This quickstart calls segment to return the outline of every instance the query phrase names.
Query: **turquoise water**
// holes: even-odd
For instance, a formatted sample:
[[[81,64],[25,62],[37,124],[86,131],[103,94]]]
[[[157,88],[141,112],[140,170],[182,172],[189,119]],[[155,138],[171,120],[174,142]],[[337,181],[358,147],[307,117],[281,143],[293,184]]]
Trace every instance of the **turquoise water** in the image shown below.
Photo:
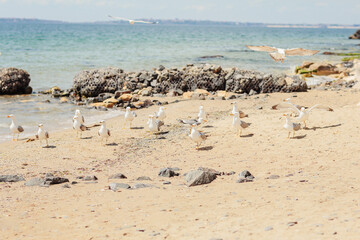
[[[248,51],[244,45],[267,45],[285,48],[301,47],[323,51],[348,52],[359,51],[358,41],[346,39],[355,31],[351,29],[296,29],[274,28],[249,28],[234,26],[155,25],[97,24],[36,24],[2,23],[0,27],[0,67],[17,67],[27,70],[31,76],[31,85],[35,91],[49,88],[56,85],[62,88],[71,88],[73,76],[81,70],[101,67],[112,66],[120,67],[127,71],[150,69],[161,64],[167,67],[180,67],[190,63],[201,63],[206,62],[224,66],[273,72],[289,72],[305,60],[338,60],[342,57],[318,55],[310,57],[289,57],[284,64],[276,63],[265,53]],[[72,116],[66,113],[74,108],[59,104],[54,100],[52,104],[46,104],[39,109],[39,97],[34,96],[29,98],[36,102],[18,102],[25,97],[0,98],[0,116],[5,116],[10,113],[18,115],[25,124],[31,126],[36,122],[45,123],[56,115],[59,122]],[[0,137],[8,133],[7,125],[10,121],[0,119]],[[199,57],[208,55],[224,55],[222,59],[200,59]],[[61,123],[49,123],[51,129],[62,127]],[[89,111],[88,114],[92,116],[99,113]]]

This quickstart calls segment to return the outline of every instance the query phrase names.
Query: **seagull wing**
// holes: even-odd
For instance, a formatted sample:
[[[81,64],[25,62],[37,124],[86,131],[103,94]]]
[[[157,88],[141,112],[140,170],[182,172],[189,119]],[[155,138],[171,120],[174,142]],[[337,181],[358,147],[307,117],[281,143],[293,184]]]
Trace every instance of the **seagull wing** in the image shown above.
[[[137,117],[137,114],[133,111],[131,112],[134,117]]]
[[[108,136],[111,136],[110,131],[108,128],[107,132]]]
[[[151,22],[139,20],[134,20],[134,22],[141,23],[152,24],[156,24],[156,22]]]
[[[275,109],[286,108],[292,110],[294,113],[299,114],[300,114],[300,110],[293,104],[288,102],[282,102],[282,103],[275,105],[271,108]]]
[[[289,56],[310,56],[314,55],[320,51],[316,50],[312,50],[300,48],[294,48],[292,49],[287,49],[285,50],[285,54]]]
[[[269,53],[270,57],[276,62],[283,61],[285,58],[285,56],[277,52],[271,52],[273,53]]]
[[[49,134],[46,130],[45,135],[46,136],[44,137],[49,138]]]
[[[130,19],[123,18],[119,17],[115,17],[110,15],[108,15],[108,17],[113,19],[117,20],[130,21]]]
[[[84,117],[82,115],[82,122],[85,123]]]
[[[246,47],[252,50],[257,51],[273,52],[277,52],[277,48],[273,47],[265,46],[252,46],[246,45]]]
[[[321,109],[323,109],[327,111],[334,111],[333,109],[327,106],[324,106],[320,104],[317,104],[313,106],[308,109],[307,108],[307,112],[309,112],[314,109],[316,108]]]
[[[24,130],[22,126],[18,126],[18,130],[19,132],[23,132]]]

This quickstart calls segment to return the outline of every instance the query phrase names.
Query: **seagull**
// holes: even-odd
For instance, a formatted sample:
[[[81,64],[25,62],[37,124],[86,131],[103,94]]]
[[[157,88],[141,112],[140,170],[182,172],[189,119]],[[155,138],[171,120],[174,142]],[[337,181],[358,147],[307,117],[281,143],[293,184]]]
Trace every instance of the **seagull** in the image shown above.
[[[248,128],[251,124],[252,123],[247,123],[239,119],[241,118],[239,112],[234,113],[236,114],[230,113],[232,114],[229,114],[233,116],[233,120],[232,124],[233,126],[236,130],[236,135],[240,134],[239,135],[241,138],[242,129],[244,129]]]
[[[294,104],[291,102],[291,98],[287,98],[283,100],[283,102],[272,106],[272,109],[275,110],[279,110],[281,108],[289,108],[289,107],[288,103],[292,104],[294,106],[298,109],[300,110],[303,106],[297,105],[298,104]],[[297,111],[293,112],[296,113],[297,113]],[[291,109],[293,109],[292,106]]]
[[[248,117],[248,114],[246,114],[240,110],[238,110],[238,107],[236,102],[234,102],[230,104],[233,104],[233,108],[231,113],[234,115],[237,113],[239,113],[239,117],[242,118]]]
[[[266,46],[252,46],[246,45],[246,47],[252,50],[257,51],[261,51],[268,52],[272,59],[276,62],[280,61],[282,64],[286,57],[287,56],[311,56],[316,54],[320,51],[316,50],[310,50],[301,48],[283,49],[274,47]]]
[[[105,145],[106,143],[107,145],[107,141],[110,136],[111,136],[110,131],[110,130],[106,128],[106,124],[105,120],[101,120],[103,121],[100,121],[101,126],[98,132],[98,134],[101,138],[102,143],[104,138],[106,139]]]
[[[12,141],[15,141],[15,134],[17,134],[17,138],[16,140],[20,139],[19,138],[20,133],[23,132],[24,132],[24,130],[22,126],[18,125],[17,124],[15,117],[13,114],[11,114],[7,116],[7,118],[11,118],[12,122],[11,121],[10,129],[12,133],[13,136]]]
[[[207,119],[208,114],[206,113],[203,106],[200,106],[199,109],[198,118]]]
[[[192,125],[191,132],[189,135],[189,136],[196,144],[196,150],[198,150],[200,145],[201,145],[202,141],[205,141],[207,138],[207,136],[203,133],[202,132],[195,129],[195,126],[197,125]]]
[[[151,134],[152,136],[155,132],[156,133],[160,132],[160,127],[164,125],[164,122],[160,120],[155,119],[155,116],[153,115],[149,115],[149,119],[147,123]]]
[[[296,131],[300,130],[301,126],[301,124],[299,123],[295,123],[291,122],[290,118],[290,114],[283,114],[283,116],[286,116],[286,122],[284,126],[283,125],[284,129],[288,130],[288,138],[290,138],[291,131],[292,133],[293,131],[293,139],[295,136],[295,131]]]
[[[193,125],[199,125],[205,122],[206,122],[208,121],[200,117],[197,119],[177,119],[178,122],[183,124],[192,126]]]
[[[153,24],[158,24],[158,22],[153,22],[138,20],[133,20],[120,17],[114,17],[110,15],[107,16],[109,17],[116,20],[128,21],[129,23],[129,24],[133,25],[134,23],[138,23]]]
[[[127,107],[126,110],[124,117],[125,122],[124,120],[123,130],[124,129],[125,129],[127,121],[128,122],[130,123],[130,130],[131,128],[132,122],[137,115],[133,110],[132,112],[130,107]]]
[[[81,113],[79,109],[76,109],[74,117],[77,116],[81,124],[84,124],[85,122],[84,118]]]
[[[35,135],[36,137],[36,139],[40,140],[40,145],[42,145],[42,140],[45,140],[46,142],[46,147],[50,146],[48,144],[49,133],[48,135],[48,133],[45,129],[44,131],[43,124],[39,124],[38,126],[39,128],[37,134]]]
[[[329,107],[324,106],[320,104],[317,104],[307,109],[304,107],[298,108],[298,105],[295,105],[289,102],[284,102],[283,104],[288,106],[289,110],[290,109],[297,114],[297,117],[294,119],[298,122],[302,122],[304,123],[304,127],[305,129],[307,128],[306,124],[306,120],[307,122],[311,111],[316,108],[328,110],[326,111],[333,111],[333,109]]]
[[[78,116],[75,116],[73,119],[73,128],[76,132],[76,134],[77,138],[80,131],[80,140],[82,136],[82,132],[86,130],[86,128],[83,124],[82,125]]]
[[[164,121],[164,120],[166,117],[165,110],[166,108],[162,106],[159,108],[159,111],[155,113],[155,116],[158,120],[163,121]]]

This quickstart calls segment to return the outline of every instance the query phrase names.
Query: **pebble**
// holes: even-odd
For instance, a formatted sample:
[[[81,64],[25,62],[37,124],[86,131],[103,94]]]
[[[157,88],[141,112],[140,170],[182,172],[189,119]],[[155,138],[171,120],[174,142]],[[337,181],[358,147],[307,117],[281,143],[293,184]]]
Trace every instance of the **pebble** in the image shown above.
[[[272,175],[266,178],[267,179],[277,179],[281,177],[278,175]]]
[[[120,173],[116,173],[118,174],[114,174],[109,177],[109,179],[127,179],[127,178],[124,174]]]
[[[149,177],[145,176],[140,176],[142,177],[138,177],[136,180],[141,181],[148,180],[146,181],[151,181],[153,180]]]
[[[299,223],[295,221],[296,222],[288,222],[287,225],[289,226],[293,226]]]
[[[264,230],[266,231],[270,231],[274,229],[273,228],[272,226],[268,226],[267,227],[266,226]]]

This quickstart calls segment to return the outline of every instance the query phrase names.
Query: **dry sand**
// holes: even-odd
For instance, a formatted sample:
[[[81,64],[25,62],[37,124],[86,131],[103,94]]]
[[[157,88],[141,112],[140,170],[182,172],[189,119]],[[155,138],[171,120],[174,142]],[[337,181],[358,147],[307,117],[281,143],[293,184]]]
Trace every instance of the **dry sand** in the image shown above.
[[[360,239],[360,174],[359,159],[360,127],[359,93],[348,91],[312,91],[307,93],[297,93],[294,103],[310,106],[316,103],[326,103],[335,109],[334,113],[316,109],[310,117],[309,130],[298,131],[296,139],[287,139],[287,133],[282,129],[285,119],[278,120],[284,111],[270,110],[270,106],[294,94],[277,94],[252,96],[245,100],[239,100],[239,108],[250,115],[246,121],[253,123],[243,134],[253,133],[252,137],[237,137],[231,126],[232,119],[229,115],[232,100],[182,101],[167,105],[165,133],[157,139],[150,139],[146,131],[147,116],[157,110],[157,106],[139,110],[133,125],[139,129],[122,130],[123,117],[108,120],[108,126],[112,132],[111,142],[116,143],[111,146],[102,146],[97,135],[98,128],[93,128],[82,135],[87,139],[76,140],[73,130],[50,132],[50,144],[55,148],[41,148],[38,142],[7,142],[0,145],[0,174],[22,174],[28,180],[34,177],[40,177],[49,172],[80,182],[70,188],[62,188],[63,184],[46,187],[24,187],[24,182],[12,183],[0,183],[0,239],[218,239]],[[188,140],[188,128],[178,125],[176,118],[196,117],[199,105],[203,105],[210,116],[207,127],[199,127],[210,135],[202,150],[196,151],[194,143]],[[236,175],[221,176],[208,185],[187,188],[182,174],[202,166],[225,172],[235,171]],[[108,189],[109,182],[122,182],[132,185],[139,182],[148,183],[158,187],[114,192]],[[164,167],[179,167],[181,175],[173,178],[157,177],[158,171]],[[249,170],[255,177],[255,182],[236,184],[237,176],[242,170]],[[75,178],[82,175],[97,175],[99,183],[86,183]],[[129,178],[120,180],[108,180],[109,175],[122,172]],[[149,176],[153,181],[135,181],[138,176]],[[279,175],[279,179],[266,179],[272,175]],[[171,185],[164,185],[163,181],[171,181]],[[297,222],[292,227],[288,222]],[[177,98],[165,99],[172,101]]]

